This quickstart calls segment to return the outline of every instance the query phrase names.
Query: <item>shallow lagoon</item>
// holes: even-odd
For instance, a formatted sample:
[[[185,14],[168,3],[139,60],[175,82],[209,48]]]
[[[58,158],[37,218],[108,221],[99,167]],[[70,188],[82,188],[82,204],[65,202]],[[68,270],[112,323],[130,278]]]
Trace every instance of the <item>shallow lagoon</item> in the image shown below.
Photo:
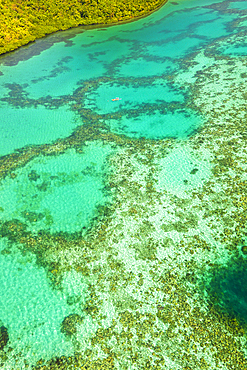
[[[52,233],[61,231],[71,233],[88,228],[90,222],[97,214],[97,206],[105,204],[109,197],[104,185],[104,174],[107,168],[106,159],[112,152],[111,147],[100,143],[90,143],[90,145],[85,145],[81,154],[77,153],[71,148],[64,153],[57,157],[37,157],[26,165],[16,172],[16,179],[7,179],[1,183],[1,216],[2,220],[17,219],[27,225],[29,230],[36,232],[40,230],[47,230]]]
[[[247,8],[244,1],[184,0],[177,3],[170,1],[161,9],[148,17],[129,24],[89,30],[71,30],[51,35],[0,59],[1,168],[0,188],[1,280],[2,300],[0,304],[1,341],[0,360],[3,369],[66,369],[72,368],[142,369],[151,368],[166,369],[246,369],[246,300],[245,296],[247,240],[246,225],[246,157],[245,114],[247,68],[246,49],[246,33],[242,27]]]

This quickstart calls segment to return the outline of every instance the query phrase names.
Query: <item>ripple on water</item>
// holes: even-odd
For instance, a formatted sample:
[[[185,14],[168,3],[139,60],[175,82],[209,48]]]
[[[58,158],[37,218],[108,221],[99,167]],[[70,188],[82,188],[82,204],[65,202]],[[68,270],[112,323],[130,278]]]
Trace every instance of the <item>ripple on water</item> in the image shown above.
[[[17,176],[15,179],[5,178],[0,186],[1,190],[0,202],[1,206],[1,219],[8,220],[15,218],[28,225],[28,228],[32,231],[46,230],[52,233],[61,231],[70,233],[79,231],[88,227],[93,217],[97,216],[97,207],[106,203],[110,198],[106,192],[104,181],[107,170],[106,160],[108,155],[113,151],[110,146],[94,142],[85,147],[82,154],[76,153],[74,149],[69,150],[63,154],[55,157],[38,157],[16,172]]]
[[[32,107],[28,108],[19,108],[11,107],[6,104],[1,103],[0,110],[0,156],[9,154],[15,150],[19,149],[27,145],[35,145],[49,143],[59,138],[63,138],[69,136],[77,125],[81,123],[79,117],[66,106],[59,107],[58,109],[48,109],[42,106],[36,108]]]
[[[205,182],[208,181],[211,175],[211,170],[212,166],[210,163],[210,157],[209,152],[205,151],[198,157],[194,155],[192,149],[188,146],[180,147],[178,146],[171,151],[167,156],[163,158],[157,163],[160,167],[160,171],[157,183],[157,190],[165,190],[181,198],[187,198],[191,196],[191,190],[202,188]]]
[[[72,313],[76,313],[85,317],[83,313],[83,308],[88,293],[86,284],[83,280],[81,275],[73,271],[64,274],[62,281],[62,290],[54,290],[48,280],[44,267],[37,267],[35,255],[26,252],[24,256],[13,244],[10,250],[6,240],[2,239],[0,242],[0,266],[1,270],[0,279],[0,292],[1,298],[0,313],[1,321],[8,331],[9,338],[8,347],[14,348],[4,366],[5,370],[21,368],[26,368],[22,362],[25,358],[29,364],[34,364],[41,358],[45,360],[55,356],[72,355],[74,351],[73,343],[67,339],[60,329],[63,319]],[[80,290],[79,301],[75,304],[67,303],[68,298],[74,291],[73,286]],[[82,323],[81,331],[87,336],[93,326],[87,319]]]
[[[59,137],[68,136],[76,125],[74,113],[66,111],[71,101],[85,119],[88,128],[91,122],[105,124],[104,137],[118,140],[117,135],[124,135],[137,140],[122,138],[123,152],[114,158],[117,167],[115,187],[118,199],[114,216],[104,230],[106,245],[94,234],[94,250],[87,251],[73,234],[70,239],[58,246],[57,254],[44,248],[44,233],[40,232],[36,253],[40,257],[38,246],[42,246],[44,264],[59,263],[60,292],[50,288],[44,269],[37,267],[35,258],[31,254],[21,255],[10,235],[14,235],[12,228],[22,221],[33,234],[28,244],[20,239],[25,249],[41,229],[52,234],[57,232],[80,233],[89,229],[100,208],[112,200],[107,191],[108,157],[115,151],[111,145],[95,142],[92,130],[92,143],[86,143],[81,152],[71,148],[56,156],[38,156],[0,182],[0,221],[8,221],[2,227],[3,235],[8,235],[11,242],[0,240],[0,295],[0,325],[8,328],[9,345],[13,350],[5,353],[13,363],[7,361],[4,370],[17,368],[15,360],[27,359],[30,364],[40,358],[47,359],[57,356],[74,354],[86,340],[95,355],[112,358],[100,351],[105,349],[118,354],[119,368],[125,368],[131,349],[126,343],[126,332],[111,332],[112,319],[102,313],[114,312],[117,326],[128,324],[138,331],[137,321],[125,321],[121,307],[141,312],[150,317],[147,322],[157,331],[164,357],[163,367],[168,365],[175,370],[182,366],[207,367],[213,368],[223,352],[228,356],[221,364],[231,366],[244,347],[237,342],[226,352],[213,344],[209,347],[198,323],[204,314],[201,308],[202,299],[191,284],[193,295],[188,296],[185,283],[195,283],[199,272],[212,267],[219,270],[215,263],[220,264],[227,254],[229,244],[234,251],[235,241],[228,235],[242,232],[243,227],[239,217],[240,201],[235,194],[241,188],[238,172],[233,151],[226,149],[227,157],[222,168],[216,154],[224,145],[220,135],[237,135],[240,144],[240,132],[235,130],[238,114],[236,89],[240,86],[239,95],[245,90],[237,81],[245,73],[232,74],[232,69],[237,70],[236,59],[228,56],[246,56],[246,43],[241,34],[237,34],[240,18],[247,1],[193,0],[179,2],[174,7],[169,0],[164,7],[147,18],[128,24],[96,30],[89,30],[68,38],[69,42],[46,43],[45,39],[41,53],[14,65],[4,65],[0,79],[2,96],[15,103],[23,102],[41,107],[36,109],[8,107],[2,102],[2,137],[7,136],[2,148],[3,155],[25,145],[49,142]],[[239,274],[235,268],[220,271],[209,281],[208,294],[217,292],[225,310],[232,314],[232,308],[245,318],[247,314],[246,289],[240,289],[247,279],[245,263]],[[81,274],[85,272],[83,263],[92,264],[92,303],[98,302],[99,312],[95,314],[95,322],[108,329],[107,346],[103,347],[100,334],[90,343],[85,333],[92,331],[93,322],[81,326],[73,342],[60,331],[66,317],[82,315],[88,289]],[[155,328],[155,305],[160,311],[163,292],[166,300],[174,308],[168,337],[160,326]],[[209,336],[215,337],[215,333],[227,332],[227,326],[210,311],[205,321],[209,327]],[[141,332],[138,341],[133,337],[133,345],[141,344],[135,365],[129,362],[127,366],[144,366],[147,357],[141,347],[146,348],[145,337],[150,332],[149,328]],[[206,135],[205,143],[197,137],[186,140],[202,123],[202,118],[192,107],[198,110],[209,127],[200,136]],[[187,356],[176,347],[176,354],[172,363],[170,333],[176,342],[188,343]],[[187,340],[188,322],[198,341],[196,345],[200,352],[197,359]],[[121,295],[123,278],[130,298],[121,303]],[[50,94],[58,109],[50,111],[46,108]],[[224,170],[228,163],[236,179],[231,180]],[[137,139],[163,139],[169,137],[176,138],[155,143]],[[136,280],[140,271],[149,284]],[[222,343],[223,336],[216,336],[215,344]],[[180,287],[188,302],[181,300]],[[166,313],[159,325],[167,324]],[[172,286],[178,288],[178,294],[173,295]],[[226,57],[214,53],[218,48]],[[225,116],[228,106],[235,108]],[[82,138],[75,133],[76,144]],[[147,258],[144,266],[139,256]],[[223,197],[224,179],[227,191]],[[9,91],[11,84],[18,87]],[[79,266],[78,274],[72,269]],[[47,130],[43,136],[39,129]],[[231,345],[235,339],[229,336]],[[232,354],[236,357],[228,363]],[[72,253],[73,243],[77,249]],[[19,368],[26,366],[22,361]],[[233,36],[225,37],[231,31]]]
[[[105,121],[109,126],[110,131],[119,134],[123,134],[129,137],[135,138],[139,138],[143,137],[147,139],[163,139],[168,137],[184,139],[193,133],[200,125],[201,121],[200,117],[193,112],[186,110],[186,112],[180,111],[176,111],[173,113],[169,112],[165,114],[156,111],[149,114],[140,114],[136,117],[129,117],[123,116],[120,120],[112,119]]]

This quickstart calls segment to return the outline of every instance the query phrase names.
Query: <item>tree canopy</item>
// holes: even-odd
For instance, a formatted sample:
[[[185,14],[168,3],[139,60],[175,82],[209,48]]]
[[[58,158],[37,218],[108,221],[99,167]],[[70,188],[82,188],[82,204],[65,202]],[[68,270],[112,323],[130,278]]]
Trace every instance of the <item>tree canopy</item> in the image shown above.
[[[91,25],[116,23],[122,21],[126,21],[136,17],[144,16],[162,5],[166,0],[128,0],[1,0],[0,9],[0,54],[8,52],[37,39],[59,30],[63,30],[81,25]]]

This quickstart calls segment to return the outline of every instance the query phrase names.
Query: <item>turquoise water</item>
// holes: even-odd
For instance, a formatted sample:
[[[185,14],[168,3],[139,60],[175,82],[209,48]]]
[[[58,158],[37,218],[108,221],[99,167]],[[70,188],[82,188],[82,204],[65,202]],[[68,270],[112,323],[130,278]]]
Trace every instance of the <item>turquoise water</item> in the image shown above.
[[[15,150],[28,145],[50,143],[58,138],[67,137],[78,124],[78,118],[76,114],[70,110],[68,106],[60,107],[56,109],[48,109],[42,105],[35,108],[15,107],[10,108],[5,102],[1,106],[0,115],[1,125],[0,132],[1,136],[0,149],[0,154],[5,155],[9,154]]]
[[[229,4],[229,9],[236,9],[243,10],[247,10],[247,5],[245,1],[237,1]]]
[[[109,130],[120,135],[123,134],[133,138],[148,137],[151,139],[161,139],[165,137],[182,138],[186,138],[195,131],[201,123],[197,115],[190,111],[186,111],[186,113],[180,111],[172,113],[160,113],[153,110],[152,114],[143,113],[135,117],[124,116],[119,120],[111,119],[105,123],[108,124]]]
[[[197,158],[193,155],[193,151],[187,150],[183,148],[178,147],[173,149],[168,155],[159,162],[161,169],[158,179],[157,186],[160,190],[165,190],[170,192],[182,198],[184,197],[188,197],[190,192],[195,188],[202,187],[204,183],[211,177],[211,169],[209,153],[205,152],[203,157]]]
[[[92,220],[93,217],[97,216],[97,206],[105,204],[109,197],[108,197],[104,188],[104,174],[106,170],[106,158],[112,151],[110,146],[92,143],[84,148],[83,153],[78,154],[72,149],[69,150],[57,157],[45,157],[39,156],[18,171],[14,180],[7,178],[1,183],[1,219],[5,221],[11,219],[17,219],[25,224],[33,233],[44,229],[52,233],[61,231],[72,233],[87,228]]]
[[[65,125],[60,120],[59,109],[50,113],[49,105],[54,103],[57,109],[60,105],[64,107],[74,101],[90,109],[92,113],[105,114],[112,111],[127,109],[134,107],[137,111],[146,103],[163,100],[166,102],[181,101],[183,91],[177,92],[166,84],[166,78],[162,77],[161,81],[156,79],[151,85],[144,81],[145,86],[142,90],[139,81],[136,87],[134,81],[129,81],[129,77],[145,79],[149,77],[168,75],[175,72],[179,66],[177,59],[182,58],[197,50],[211,40],[229,34],[226,28],[228,23],[237,16],[233,14],[221,14],[217,11],[193,4],[191,8],[185,10],[185,17],[182,11],[173,11],[168,8],[157,13],[165,12],[163,18],[155,22],[156,14],[149,17],[149,25],[145,26],[146,20],[139,20],[136,31],[133,25],[124,25],[120,27],[114,37],[114,28],[84,32],[74,37],[72,43],[69,47],[63,42],[58,42],[40,53],[25,61],[21,61],[15,66],[2,66],[1,84],[4,98],[0,99],[19,107],[28,106],[30,120],[33,114],[37,114],[41,120],[48,121],[46,117],[49,113],[54,115],[55,126],[59,126],[63,131],[59,132],[54,129],[53,135],[45,140],[38,133],[39,139],[35,140],[32,136],[37,136],[35,128],[28,130],[29,134],[20,132],[20,136],[25,136],[27,144],[38,144],[49,142],[72,132],[78,122],[73,115],[64,118],[68,123],[65,134]],[[98,87],[94,86],[85,92],[87,98],[84,102],[77,89],[79,84],[83,92],[84,81],[91,81],[94,85],[97,80]],[[22,114],[16,120],[13,107],[8,114],[3,104],[2,110],[4,115],[9,114],[19,127]],[[119,95],[122,100],[117,104],[111,104],[111,100]],[[11,150],[19,148],[26,143],[21,141],[13,145]],[[100,76],[110,78],[110,82],[100,83]],[[46,109],[38,114],[39,105],[45,105]],[[13,84],[19,84],[22,89],[14,89]],[[167,132],[169,137],[174,134],[164,130],[164,138]],[[148,130],[145,129],[145,137],[149,137]],[[150,139],[154,136],[150,128]],[[133,128],[133,121],[129,124]],[[201,120],[198,116],[198,125]],[[122,124],[120,119],[120,131]],[[12,126],[12,132],[16,129]]]
[[[246,140],[245,131],[246,91],[246,38],[245,25],[246,2],[227,0],[169,0],[160,10],[138,21],[104,28],[86,29],[78,28],[54,34],[0,58],[0,291],[0,365],[4,370],[41,369],[97,368],[137,370],[151,368],[170,370],[193,369],[237,369],[240,362],[247,368],[246,305],[244,284],[247,249],[246,228]]]
[[[66,292],[57,291],[52,289],[47,280],[45,270],[37,267],[35,257],[28,252],[24,257],[16,247],[10,254],[3,254],[2,251],[6,250],[7,242],[3,239],[1,242],[1,256],[0,260],[1,268],[1,306],[0,310],[1,320],[8,329],[8,332],[16,355],[20,351],[29,362],[35,363],[41,358],[48,359],[56,355],[71,355],[73,352],[73,347],[70,342],[66,341],[60,330],[60,324],[66,316],[74,312],[82,315],[83,313],[79,304],[71,306],[66,302],[67,298]],[[8,369],[15,366],[14,360],[10,358],[7,362]],[[83,303],[83,298],[81,295],[81,303]]]
[[[99,114],[105,114],[119,111],[139,108],[139,107],[158,102],[170,103],[174,101],[179,102],[184,101],[184,96],[178,89],[170,87],[161,80],[157,80],[153,83],[151,92],[149,86],[123,86],[117,83],[109,83],[101,84],[94,94],[90,93],[85,95],[89,97],[85,101],[85,107],[90,109]],[[122,100],[116,101],[112,101],[111,97],[118,97]]]
[[[222,54],[232,56],[246,56],[247,54],[247,44],[241,45],[242,44],[238,45],[237,42],[235,45],[225,46],[223,50],[221,49]]]

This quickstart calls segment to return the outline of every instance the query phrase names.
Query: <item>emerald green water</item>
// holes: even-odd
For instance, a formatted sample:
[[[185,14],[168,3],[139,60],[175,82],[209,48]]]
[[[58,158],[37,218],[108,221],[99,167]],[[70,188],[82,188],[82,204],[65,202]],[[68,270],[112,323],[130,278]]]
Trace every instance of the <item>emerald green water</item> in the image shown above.
[[[85,298],[86,294],[83,294],[87,287],[80,277],[67,274],[63,280],[64,292],[53,290],[49,285],[44,268],[37,268],[35,258],[32,254],[27,253],[24,257],[17,248],[12,248],[12,253],[6,255],[2,255],[1,260],[1,319],[11,335],[12,345],[14,349],[25,354],[25,358],[32,362],[40,360],[40,356],[45,359],[59,355],[71,355],[73,352],[72,342],[66,341],[60,330],[60,323],[65,317],[73,312],[83,315],[82,307],[85,303]],[[80,290],[80,300],[77,304],[69,305],[66,298],[71,295],[71,291],[75,282]],[[8,245],[6,239],[1,239],[1,252],[5,250]],[[12,361],[12,366],[15,366]]]
[[[160,10],[138,21],[105,28],[86,29],[80,28],[56,33],[0,58],[0,362],[0,367],[5,370],[30,369],[148,369],[247,369],[246,346],[247,301],[245,296],[247,283],[246,272],[247,239],[246,224],[246,83],[247,78],[246,29],[246,2],[230,0],[169,0]]]
[[[77,126],[79,121],[77,115],[70,110],[68,106],[59,107],[58,109],[48,109],[43,106],[39,106],[34,109],[15,107],[9,110],[9,105],[5,104],[2,104],[0,113],[1,125],[1,139],[0,150],[1,156],[8,154],[17,149],[27,146],[27,145],[40,144],[54,140],[58,137],[65,137],[69,135],[73,129]]]
[[[17,219],[27,225],[29,230],[36,232],[40,230],[47,230],[52,233],[61,231],[66,232],[73,232],[80,231],[87,228],[93,217],[97,215],[96,208],[100,205],[104,204],[108,199],[106,190],[104,188],[104,171],[106,168],[106,158],[112,151],[110,146],[92,143],[89,145],[85,146],[82,154],[77,154],[74,149],[69,150],[57,157],[38,157],[17,172],[14,181],[7,178],[1,183],[1,219],[5,221],[12,219]]]
[[[246,10],[247,8],[246,4],[245,2],[237,1],[233,3],[230,3],[229,8],[231,9],[235,9],[235,8],[243,10]]]

